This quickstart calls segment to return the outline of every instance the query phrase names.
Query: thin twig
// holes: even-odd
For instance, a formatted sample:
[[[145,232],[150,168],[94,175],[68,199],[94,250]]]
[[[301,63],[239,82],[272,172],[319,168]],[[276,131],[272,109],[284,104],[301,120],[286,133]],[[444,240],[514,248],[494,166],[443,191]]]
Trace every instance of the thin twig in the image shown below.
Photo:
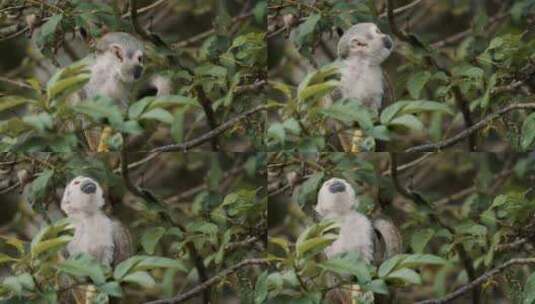
[[[260,265],[264,265],[269,263],[269,261],[265,259],[247,259],[222,271],[214,276],[203,283],[196,286],[188,291],[178,295],[172,298],[152,301],[147,302],[144,304],[166,304],[181,303],[186,301],[194,297],[213,285],[224,279],[224,278],[240,269],[240,268],[248,266]]]
[[[491,270],[486,272],[474,280],[441,298],[437,299],[433,299],[416,302],[416,304],[443,304],[448,303],[458,298],[473,289],[475,289],[493,277],[509,267],[515,265],[535,264],[535,258],[515,258],[517,259],[512,259],[501,265]]]
[[[404,12],[405,11],[410,9],[414,7],[419,4],[423,0],[416,0],[406,5],[400,7],[393,10],[393,15],[398,15]],[[379,15],[379,18],[383,18],[387,17],[388,13],[389,12],[384,12]]]
[[[438,151],[442,149],[453,145],[461,141],[467,137],[474,133],[478,130],[484,127],[497,118],[513,110],[524,109],[535,109],[535,103],[519,103],[517,104],[512,104],[495,112],[490,114],[478,122],[473,125],[469,128],[464,130],[458,134],[448,139],[435,143],[421,145],[409,148],[404,152],[415,152],[434,151]]]
[[[223,133],[228,129],[232,127],[237,123],[246,118],[260,111],[268,110],[271,107],[266,105],[262,105],[256,107],[237,116],[218,126],[214,129],[192,140],[183,143],[167,145],[152,149],[150,152],[152,153],[159,152],[182,151],[186,151],[192,148],[200,145]]]
[[[217,128],[217,123],[214,112],[212,106],[212,102],[206,95],[203,90],[202,86],[198,85],[195,88],[199,101],[204,111],[205,115],[210,131],[212,131]],[[219,145],[217,135],[210,138],[211,146],[213,151],[219,151]]]
[[[400,182],[398,178],[397,165],[397,157],[396,153],[390,152],[391,168],[391,174],[394,185],[398,193],[417,204],[427,206],[428,208],[432,208],[431,204],[423,199],[420,195],[405,188]],[[476,277],[476,271],[473,265],[472,259],[466,251],[462,243],[457,243],[453,246],[457,252],[470,280],[474,280]],[[455,234],[455,230],[443,221],[441,219],[434,211],[431,211],[429,215],[430,219],[441,226],[448,230],[450,233]],[[472,293],[472,304],[480,304],[480,289],[476,285]]]

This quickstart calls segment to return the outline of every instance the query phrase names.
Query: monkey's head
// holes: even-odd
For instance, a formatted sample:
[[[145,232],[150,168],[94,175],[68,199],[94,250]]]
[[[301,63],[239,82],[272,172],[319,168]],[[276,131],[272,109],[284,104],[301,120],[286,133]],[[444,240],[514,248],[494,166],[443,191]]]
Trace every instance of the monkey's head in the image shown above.
[[[343,215],[352,210],[353,207],[359,205],[353,187],[348,182],[343,179],[337,178],[332,178],[325,182],[324,182],[318,194],[318,201],[315,210],[320,216],[325,217]]]
[[[61,203],[61,208],[67,215],[88,214],[92,214],[102,208],[105,202],[102,189],[96,181],[88,177],[78,176],[69,183],[65,189]]]
[[[143,62],[144,48],[142,42],[130,34],[122,32],[113,32],[107,34],[100,38],[96,45],[97,54],[105,54],[109,55],[119,64],[113,65],[118,68],[117,72],[122,81],[126,83],[131,83],[140,79],[143,73]]]
[[[343,34],[338,43],[338,56],[343,59],[358,58],[368,59],[372,64],[380,64],[390,55],[393,49],[393,41],[389,36],[381,32],[381,30],[373,23],[358,23],[350,28]]]

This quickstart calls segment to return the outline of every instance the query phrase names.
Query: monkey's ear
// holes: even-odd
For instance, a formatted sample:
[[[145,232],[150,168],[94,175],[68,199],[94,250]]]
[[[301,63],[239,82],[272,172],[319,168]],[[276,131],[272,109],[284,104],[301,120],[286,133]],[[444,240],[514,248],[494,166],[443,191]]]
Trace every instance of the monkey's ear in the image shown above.
[[[124,58],[123,49],[117,44],[111,44],[110,47],[110,49],[115,56],[121,61],[119,62],[123,62]]]

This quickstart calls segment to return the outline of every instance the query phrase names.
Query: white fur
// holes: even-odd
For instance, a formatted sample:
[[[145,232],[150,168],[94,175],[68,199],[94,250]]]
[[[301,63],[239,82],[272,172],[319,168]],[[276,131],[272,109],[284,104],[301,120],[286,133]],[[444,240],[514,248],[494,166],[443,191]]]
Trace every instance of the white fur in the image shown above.
[[[384,91],[382,70],[380,66],[371,63],[366,58],[356,57],[352,57],[343,61],[341,72],[341,84],[342,96],[345,100],[350,98],[357,100],[366,107],[370,109],[378,110],[381,108]]]
[[[102,189],[97,182],[88,177],[78,176],[69,183],[64,192],[61,204],[61,208],[73,222],[75,228],[74,239],[68,244],[67,249],[70,255],[74,255],[80,253],[86,253],[92,256],[101,263],[109,265],[113,262],[114,252],[113,227],[111,219],[104,214],[101,209],[105,203]],[[95,183],[97,186],[95,193],[84,193],[81,189],[81,185],[88,181]]]
[[[84,88],[88,99],[98,95],[106,96],[119,103],[123,106],[127,107],[130,94],[133,86],[133,82],[124,82],[119,67],[120,65],[119,60],[111,52],[107,52],[95,58],[95,63],[90,66],[91,74],[90,80]]]
[[[340,226],[340,230],[338,239],[325,249],[325,253],[328,258],[347,252],[358,252],[363,259],[369,263],[373,261],[374,252],[373,243],[373,227],[371,221],[364,215],[353,209],[358,206],[359,202],[351,185],[342,179],[332,178],[324,183],[321,188],[318,195],[318,201],[315,209],[322,218],[334,219]],[[329,186],[336,182],[341,182],[345,184],[345,191],[334,193],[329,192]]]
[[[390,55],[393,47],[387,48],[385,44],[385,40],[392,41],[389,37],[381,32],[375,24],[371,23],[359,23],[348,29],[341,38],[338,44],[338,50],[342,65],[341,72],[341,86],[342,96],[344,99],[351,98],[356,100],[371,110],[377,111],[381,108],[384,91],[384,81],[381,67],[381,63]]]

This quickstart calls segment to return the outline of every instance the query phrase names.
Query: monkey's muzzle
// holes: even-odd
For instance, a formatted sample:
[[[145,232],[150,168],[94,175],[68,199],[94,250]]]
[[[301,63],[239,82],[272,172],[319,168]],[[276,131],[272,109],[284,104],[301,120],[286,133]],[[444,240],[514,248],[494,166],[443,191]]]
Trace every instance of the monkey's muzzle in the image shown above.
[[[86,181],[82,183],[81,188],[82,192],[83,192],[87,194],[95,193],[97,188],[96,184],[90,181]]]
[[[345,184],[344,183],[339,181],[336,181],[330,185],[329,186],[328,190],[332,193],[344,192],[346,188]]]

